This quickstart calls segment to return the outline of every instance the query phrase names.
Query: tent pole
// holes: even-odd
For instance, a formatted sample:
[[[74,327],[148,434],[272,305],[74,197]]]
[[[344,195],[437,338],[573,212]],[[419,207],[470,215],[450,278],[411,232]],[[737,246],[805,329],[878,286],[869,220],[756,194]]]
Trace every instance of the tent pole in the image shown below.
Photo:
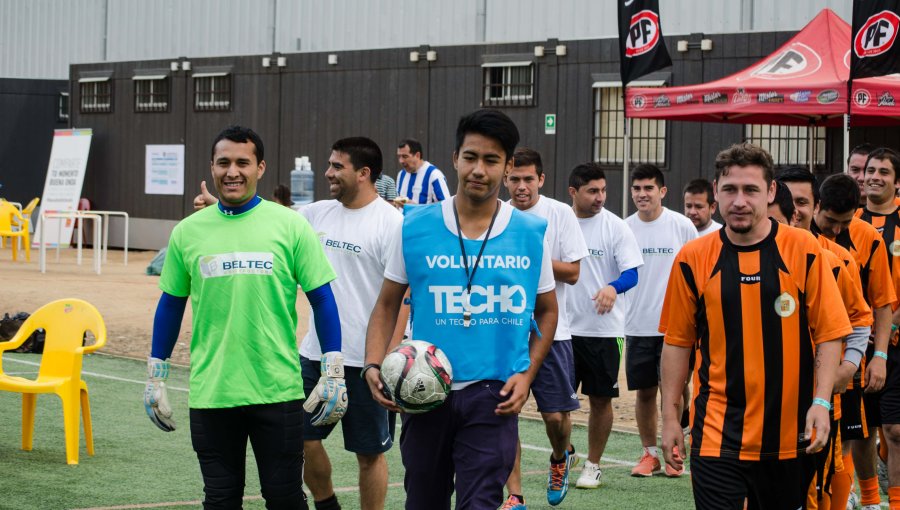
[[[843,172],[847,174],[849,170],[848,168],[849,152],[850,148],[849,145],[849,141],[850,121],[849,114],[844,114],[843,147]]]
[[[622,188],[622,218],[627,218],[629,190],[628,173],[630,154],[630,146],[631,118],[625,118],[624,147],[623,167]]]
[[[814,175],[814,162],[815,164],[814,156],[816,151],[813,145],[814,141],[814,136],[815,126],[811,124],[808,127],[808,158],[809,172]]]

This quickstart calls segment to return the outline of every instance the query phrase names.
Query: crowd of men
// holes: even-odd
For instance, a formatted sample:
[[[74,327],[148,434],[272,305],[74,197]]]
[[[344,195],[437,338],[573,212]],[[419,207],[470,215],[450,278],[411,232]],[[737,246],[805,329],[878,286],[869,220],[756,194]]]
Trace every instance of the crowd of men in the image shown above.
[[[520,146],[516,124],[497,110],[477,110],[459,120],[452,159],[459,185],[451,196],[443,172],[424,159],[422,145],[412,138],[399,142],[397,181],[383,175],[382,150],[368,137],[344,138],[333,143],[326,173],[331,197],[294,211],[259,198],[256,184],[265,172],[263,141],[252,129],[231,126],[212,143],[210,172],[219,200],[204,190],[195,201],[198,210],[173,230],[162,275],[144,401],[150,420],[165,432],[176,429],[164,382],[188,297],[193,308],[189,415],[192,441],[204,481],[204,508],[240,508],[244,485],[246,444],[252,443],[267,508],[308,508],[301,482],[306,482],[316,509],[341,509],[331,479],[331,462],[322,442],[340,422],[345,446],[358,460],[361,509],[384,509],[388,475],[384,453],[392,447],[398,407],[384,395],[379,375],[382,358],[406,336],[429,341],[443,349],[455,369],[451,392],[443,406],[423,414],[400,414],[400,441],[407,509],[449,508],[454,491],[457,509],[525,509],[517,415],[531,394],[543,419],[550,450],[545,498],[554,507],[564,501],[579,458],[585,459],[574,486],[589,490],[602,485],[601,460],[611,432],[623,349],[627,388],[635,393],[635,417],[642,447],[631,475],[682,477],[689,456],[695,506],[700,509],[880,508],[879,464],[891,509],[900,509],[900,383],[897,297],[900,285],[900,201],[896,197],[900,155],[865,145],[851,151],[848,174],[835,174],[821,181],[803,167],[777,170],[768,152],[747,142],[723,149],[716,158],[714,180],[694,179],[683,189],[684,215],[662,206],[667,190],[663,171],[650,164],[635,165],[629,177],[636,213],[623,220],[605,208],[608,180],[598,163],[583,163],[567,172],[569,204],[540,194],[546,178],[540,153]],[[579,408],[578,390],[587,397],[589,410],[587,454],[575,454],[570,413]],[[313,306],[309,330],[297,353],[295,300],[298,286]],[[509,296],[490,294],[501,287],[518,291],[514,307]]]

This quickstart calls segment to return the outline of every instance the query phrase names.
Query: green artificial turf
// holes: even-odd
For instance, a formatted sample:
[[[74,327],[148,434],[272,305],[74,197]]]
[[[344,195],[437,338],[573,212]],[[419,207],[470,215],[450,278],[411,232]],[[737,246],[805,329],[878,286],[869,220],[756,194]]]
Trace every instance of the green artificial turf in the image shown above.
[[[21,451],[21,400],[18,394],[0,392],[0,509],[29,510],[85,509],[200,508],[202,485],[198,464],[190,443],[187,416],[187,391],[187,369],[173,368],[168,384],[178,430],[167,434],[154,427],[143,412],[142,394],[147,366],[142,362],[95,354],[84,360],[84,380],[88,383],[93,419],[96,456],[88,457],[82,437],[78,467],[66,465],[60,400],[55,395],[40,395],[38,401],[33,451]],[[559,508],[578,509],[693,509],[689,476],[673,480],[659,475],[646,480],[629,477],[630,466],[641,454],[638,436],[614,432],[603,459],[603,486],[596,490],[576,490],[574,486],[580,467],[572,474],[570,494]],[[524,490],[529,509],[549,509],[545,495],[549,452],[542,422],[520,420],[520,431],[523,449]],[[344,450],[339,431],[325,442],[334,466],[333,480],[343,509],[359,509],[356,457]],[[390,477],[386,509],[403,509],[402,468],[397,445],[388,454]],[[35,377],[40,355],[4,353],[2,370]],[[251,450],[248,455],[245,509],[264,509]],[[580,454],[586,451],[586,429],[575,426],[572,440]]]

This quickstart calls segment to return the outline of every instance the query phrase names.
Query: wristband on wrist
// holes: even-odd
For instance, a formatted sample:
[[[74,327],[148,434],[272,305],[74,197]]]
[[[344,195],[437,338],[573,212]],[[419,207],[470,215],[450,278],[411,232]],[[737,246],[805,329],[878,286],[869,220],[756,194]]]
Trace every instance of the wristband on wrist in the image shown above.
[[[882,359],[886,360],[888,359],[888,355],[885,352],[881,351],[875,351],[873,354],[874,357],[882,358]]]
[[[381,366],[380,364],[374,363],[367,363],[362,369],[360,373],[360,377],[361,379],[365,379],[365,374],[368,369],[375,368],[380,370]]]
[[[900,329],[900,325],[891,323],[891,331],[892,333],[898,331],[896,330]]]
[[[833,410],[832,409],[832,405],[828,400],[820,398],[814,398],[812,402],[812,405],[819,405],[825,408],[829,411]]]

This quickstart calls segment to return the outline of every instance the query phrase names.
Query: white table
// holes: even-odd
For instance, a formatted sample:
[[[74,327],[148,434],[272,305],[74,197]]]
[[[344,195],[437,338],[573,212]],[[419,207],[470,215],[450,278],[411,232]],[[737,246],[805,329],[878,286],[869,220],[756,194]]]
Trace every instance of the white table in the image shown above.
[[[101,215],[97,214],[92,214],[87,211],[42,211],[39,220],[40,237],[39,242],[40,247],[39,264],[41,273],[46,273],[46,244],[44,243],[45,227],[45,220],[49,218],[66,219],[82,219],[78,222],[77,243],[77,264],[81,266],[82,260],[82,238],[83,220],[94,220],[93,239],[93,264],[94,270],[98,275],[101,274],[101,231],[103,227],[103,219]],[[59,259],[60,242],[57,242],[57,262]],[[61,222],[59,222],[59,229],[61,230]]]
[[[110,223],[110,216],[122,216],[124,219],[124,265],[127,265],[128,259],[129,218],[128,212],[120,211],[84,210],[86,211],[78,211],[84,214],[94,214],[103,216],[105,220],[103,224],[103,234],[101,247],[103,252],[103,263],[107,262],[109,225]]]

